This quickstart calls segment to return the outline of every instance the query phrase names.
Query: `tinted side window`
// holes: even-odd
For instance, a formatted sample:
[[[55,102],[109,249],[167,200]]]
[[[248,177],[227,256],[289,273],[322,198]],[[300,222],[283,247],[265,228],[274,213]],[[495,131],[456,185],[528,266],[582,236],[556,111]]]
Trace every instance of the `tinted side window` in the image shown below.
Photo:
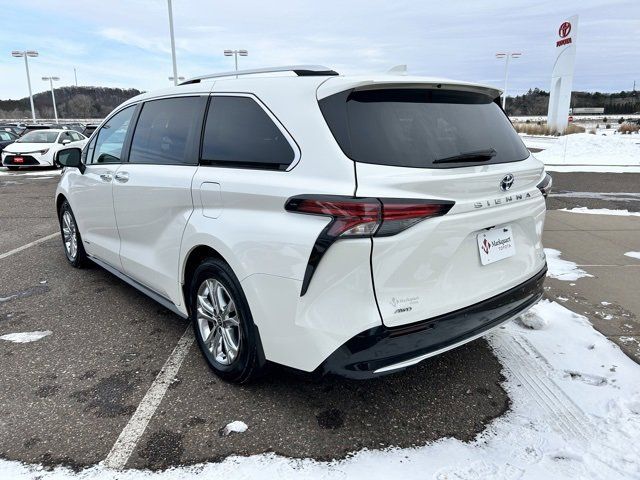
[[[13,138],[9,133],[2,131],[0,131],[0,141],[12,141],[13,139]]]
[[[146,102],[143,107],[134,132],[129,159],[129,163],[162,164],[197,164],[197,158],[192,153],[191,147],[201,131],[201,125],[203,102],[199,97],[180,97]]]
[[[124,142],[132,116],[134,112],[135,106],[131,106],[124,109],[112,117],[108,122],[104,124],[98,132],[96,137],[96,141],[92,147],[93,151],[89,151],[87,158],[88,163],[120,163]]]
[[[287,139],[267,114],[253,99],[246,97],[217,96],[212,98],[207,117],[202,148],[202,161],[208,163],[239,167],[274,169],[286,169],[294,159],[295,154]]]

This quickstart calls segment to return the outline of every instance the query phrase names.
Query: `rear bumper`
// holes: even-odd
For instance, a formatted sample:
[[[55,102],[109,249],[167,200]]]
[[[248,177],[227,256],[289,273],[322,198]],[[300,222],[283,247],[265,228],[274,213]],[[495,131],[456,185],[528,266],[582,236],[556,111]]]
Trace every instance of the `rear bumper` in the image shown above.
[[[461,345],[481,336],[489,330],[520,314],[532,306],[543,296],[543,284],[547,269],[546,264],[543,269],[528,280],[517,286],[496,296],[462,309],[420,322],[404,326],[391,328],[383,326],[371,328],[350,339],[327,358],[315,372],[322,374],[335,374],[352,379],[365,379],[403,369],[425,359]]]

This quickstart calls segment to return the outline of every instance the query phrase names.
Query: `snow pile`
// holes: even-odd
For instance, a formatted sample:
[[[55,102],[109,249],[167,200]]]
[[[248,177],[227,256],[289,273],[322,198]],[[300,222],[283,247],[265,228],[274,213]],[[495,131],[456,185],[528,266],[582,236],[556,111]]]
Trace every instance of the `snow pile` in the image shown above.
[[[561,252],[555,249],[546,248],[544,249],[546,256],[548,269],[547,276],[553,278],[566,281],[574,281],[580,278],[587,277],[593,277],[586,272],[578,267],[576,263],[566,260],[560,259]]]
[[[227,436],[233,433],[242,433],[246,431],[248,427],[244,422],[236,420],[228,424],[222,429],[220,431],[220,436]]]
[[[583,133],[563,136],[544,150],[535,154],[535,157],[552,167],[572,167],[568,171],[590,171],[589,167],[598,166],[605,166],[611,169],[599,171],[627,171],[630,166],[633,171],[638,171],[640,167],[640,147],[638,138],[626,136],[606,136]],[[554,169],[561,171],[567,171],[563,169]]]
[[[26,170],[10,171],[5,168],[0,168],[0,176],[8,176],[15,177],[28,176],[51,177],[58,176],[61,174],[61,170],[53,169],[40,169]]]
[[[16,343],[27,343],[36,341],[41,339],[53,333],[52,331],[37,331],[29,332],[13,333],[0,336],[0,340],[10,341]]]
[[[529,311],[519,317],[519,320],[527,327],[534,330],[539,330],[543,329],[547,327],[549,323],[548,319],[539,315],[533,310],[529,310]]]
[[[627,252],[623,255],[633,258],[638,259],[640,259],[640,252],[639,252],[629,251],[631,252]]]
[[[14,462],[0,461],[0,477],[15,480],[38,478],[44,480],[80,479],[137,480],[192,480],[198,478],[359,479],[372,480],[394,478],[447,480],[459,479],[526,480],[553,479],[640,479],[640,367],[621,352],[619,348],[593,329],[588,320],[554,302],[543,301],[532,308],[532,314],[546,320],[547,329],[531,330],[512,321],[489,336],[490,344],[504,367],[505,387],[512,401],[511,410],[495,421],[472,442],[466,443],[448,438],[417,448],[361,451],[342,461],[325,462],[284,458],[273,454],[229,458],[222,462],[172,468],[162,472],[128,470],[119,472],[96,466],[79,473],[63,468],[48,471]]]
[[[625,209],[608,209],[604,208],[598,209],[592,209],[585,207],[577,207],[570,209],[560,209],[560,211],[575,213],[589,214],[598,215],[626,216],[640,216],[640,212],[631,212]]]

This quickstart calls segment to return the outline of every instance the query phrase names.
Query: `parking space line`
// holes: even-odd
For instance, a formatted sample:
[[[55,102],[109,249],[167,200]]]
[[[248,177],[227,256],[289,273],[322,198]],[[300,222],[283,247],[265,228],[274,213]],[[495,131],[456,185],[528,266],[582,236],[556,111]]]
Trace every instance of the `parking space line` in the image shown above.
[[[0,254],[0,260],[1,260],[26,249],[39,244],[56,237],[61,233],[57,232],[52,234],[51,234],[29,243],[17,248],[4,253]]]
[[[131,455],[135,449],[147,426],[161,402],[167,390],[173,381],[180,367],[195,339],[191,325],[189,325],[168,358],[131,418],[119,436],[106,458],[102,463],[105,467],[120,470],[125,467]]]

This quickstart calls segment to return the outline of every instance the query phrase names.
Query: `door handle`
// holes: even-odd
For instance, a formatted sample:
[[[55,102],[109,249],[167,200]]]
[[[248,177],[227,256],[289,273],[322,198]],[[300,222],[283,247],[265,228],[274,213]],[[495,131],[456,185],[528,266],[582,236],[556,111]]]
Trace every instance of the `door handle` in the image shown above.
[[[129,179],[129,173],[127,172],[117,172],[115,175],[115,180],[118,182],[122,183],[126,183]]]
[[[102,181],[107,182],[111,182],[113,178],[112,174],[110,173],[103,173],[99,175]]]

